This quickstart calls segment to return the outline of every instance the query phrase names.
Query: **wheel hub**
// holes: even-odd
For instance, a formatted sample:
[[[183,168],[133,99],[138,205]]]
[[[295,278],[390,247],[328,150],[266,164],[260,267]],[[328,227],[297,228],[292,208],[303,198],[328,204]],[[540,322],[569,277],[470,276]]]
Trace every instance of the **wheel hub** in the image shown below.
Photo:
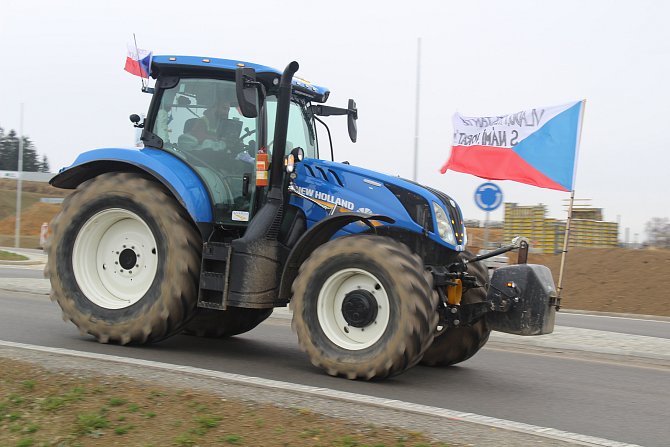
[[[341,308],[342,314],[346,322],[351,326],[358,328],[363,328],[368,326],[376,319],[378,311],[378,304],[373,294],[366,290],[359,289],[350,292],[345,295]]]
[[[120,253],[118,262],[123,269],[131,270],[132,268],[136,266],[137,259],[137,255],[134,250],[127,248]]]

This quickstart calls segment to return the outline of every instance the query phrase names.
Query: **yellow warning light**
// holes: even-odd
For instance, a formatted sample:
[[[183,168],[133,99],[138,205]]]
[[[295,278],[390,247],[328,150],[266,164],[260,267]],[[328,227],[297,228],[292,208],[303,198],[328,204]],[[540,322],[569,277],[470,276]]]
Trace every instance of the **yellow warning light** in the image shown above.
[[[516,287],[515,286],[514,282],[507,282],[507,287],[512,288]]]
[[[206,63],[210,63],[210,59],[202,59],[202,62]]]
[[[237,63],[237,66],[239,67],[243,67],[246,65],[242,63]]]
[[[176,61],[176,57],[171,57],[170,56],[169,61]]]

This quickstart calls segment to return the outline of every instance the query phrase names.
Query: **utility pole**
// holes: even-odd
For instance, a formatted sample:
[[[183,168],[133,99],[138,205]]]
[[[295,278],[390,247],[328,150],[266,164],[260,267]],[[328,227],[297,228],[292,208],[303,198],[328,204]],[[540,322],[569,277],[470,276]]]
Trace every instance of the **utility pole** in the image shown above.
[[[18,165],[17,169],[18,173],[17,184],[16,208],[15,231],[15,248],[19,248],[20,244],[21,207],[22,183],[23,157],[23,122],[24,106],[21,102],[20,109],[19,140],[18,155]]]
[[[415,120],[415,133],[414,150],[413,181],[417,182],[418,158],[419,132],[419,122],[420,100],[420,77],[421,55],[421,38],[417,38],[417,61],[416,84],[416,97]]]

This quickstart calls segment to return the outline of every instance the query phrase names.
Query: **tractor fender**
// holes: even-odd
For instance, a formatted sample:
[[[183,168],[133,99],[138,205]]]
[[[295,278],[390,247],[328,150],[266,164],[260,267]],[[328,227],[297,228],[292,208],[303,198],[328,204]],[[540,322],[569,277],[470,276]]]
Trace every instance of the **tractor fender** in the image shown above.
[[[59,173],[50,180],[51,185],[59,188],[70,189],[76,188],[82,183],[103,173],[112,172],[131,172],[146,173],[165,186],[188,212],[194,223],[211,223],[213,219],[212,207],[209,193],[202,180],[193,169],[177,157],[163,150],[147,148],[139,150],[110,148],[93,150],[80,154],[71,166],[61,169]]]
[[[322,220],[310,228],[298,241],[291,251],[284,266],[279,293],[279,301],[285,303],[289,301],[291,296],[291,287],[298,274],[300,266],[311,254],[318,247],[327,242],[340,230],[344,227],[352,223],[360,221],[364,223],[374,230],[375,227],[371,221],[379,221],[391,224],[396,223],[393,218],[383,215],[379,215],[356,212],[347,213],[330,216]]]

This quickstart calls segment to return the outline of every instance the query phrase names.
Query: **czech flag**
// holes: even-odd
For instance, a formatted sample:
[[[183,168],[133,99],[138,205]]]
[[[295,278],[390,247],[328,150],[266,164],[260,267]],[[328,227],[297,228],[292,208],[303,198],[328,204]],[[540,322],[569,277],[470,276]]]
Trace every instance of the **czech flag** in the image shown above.
[[[147,50],[139,49],[132,45],[128,44],[128,53],[124,69],[130,73],[137,76],[148,79],[149,78],[152,54],[152,52]]]
[[[511,180],[540,187],[564,191],[572,191],[574,184],[574,177],[584,101],[579,101],[559,106],[536,108],[507,115],[488,117],[466,117],[456,113],[453,118],[454,136],[450,158],[441,169],[442,174],[449,170],[472,174],[479,177],[492,180]]]

